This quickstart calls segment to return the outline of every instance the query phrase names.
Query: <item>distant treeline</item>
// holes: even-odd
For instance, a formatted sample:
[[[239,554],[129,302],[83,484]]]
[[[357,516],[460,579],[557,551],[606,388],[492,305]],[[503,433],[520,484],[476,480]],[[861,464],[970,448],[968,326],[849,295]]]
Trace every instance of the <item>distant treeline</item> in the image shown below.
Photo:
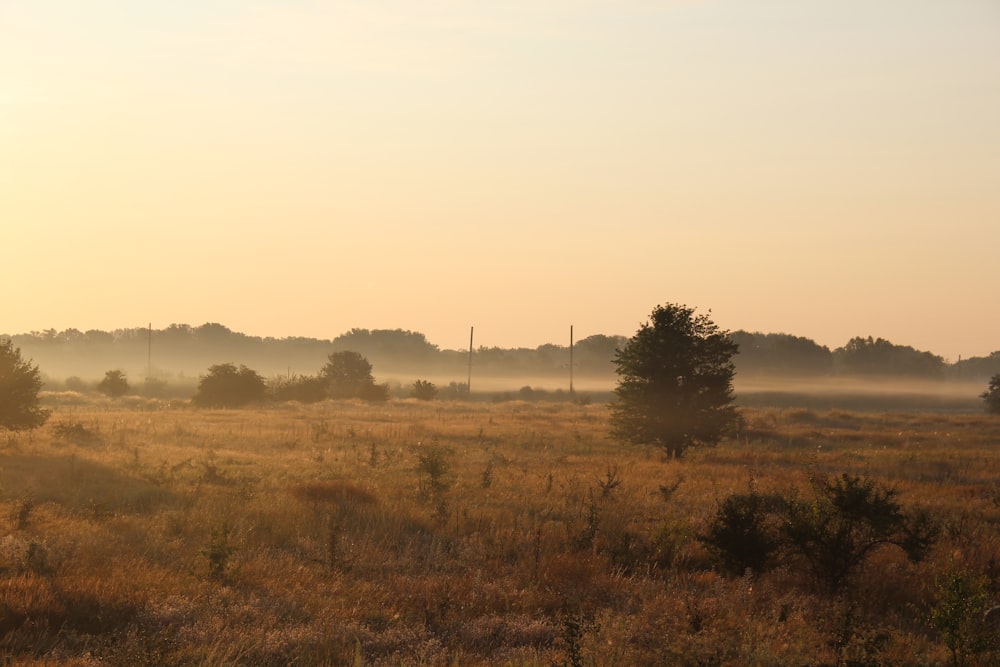
[[[196,327],[176,323],[164,329],[131,328],[111,331],[68,329],[5,335],[50,378],[81,377],[87,379],[101,377],[108,369],[121,369],[137,377],[149,372],[156,377],[195,378],[215,363],[234,362],[247,365],[264,375],[309,375],[317,373],[331,353],[348,350],[359,352],[373,364],[376,376],[389,374],[464,378],[469,363],[469,350],[444,350],[429,342],[423,334],[414,331],[353,329],[330,340],[299,337],[278,338],[249,336],[213,322]],[[856,337],[834,351],[804,337],[736,331],[731,335],[740,348],[735,360],[738,376],[877,376],[901,378],[982,381],[1000,372],[1000,351],[951,363],[934,354],[880,339]],[[474,374],[502,378],[563,378],[569,374],[570,354],[568,346],[548,344],[533,348],[478,347],[473,353]],[[573,347],[573,371],[575,376],[614,379],[614,353],[628,338],[598,334],[576,341]]]

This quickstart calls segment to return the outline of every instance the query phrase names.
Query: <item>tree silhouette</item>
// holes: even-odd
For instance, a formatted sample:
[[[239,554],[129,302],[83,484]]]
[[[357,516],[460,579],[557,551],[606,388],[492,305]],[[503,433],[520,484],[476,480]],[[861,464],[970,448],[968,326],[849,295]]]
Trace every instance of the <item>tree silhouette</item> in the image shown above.
[[[342,351],[330,354],[326,365],[321,369],[320,374],[327,383],[329,397],[334,398],[352,398],[365,397],[370,394],[375,383],[372,374],[372,364],[358,352],[350,351]]]
[[[994,414],[1000,414],[1000,374],[996,374],[990,379],[987,391],[980,395],[985,402],[987,412]]]
[[[108,370],[104,378],[98,383],[97,388],[98,391],[112,398],[117,398],[123,396],[128,392],[130,387],[124,372],[120,370]]]
[[[45,424],[50,412],[40,407],[38,394],[42,385],[38,368],[22,359],[19,348],[14,348],[10,339],[0,340],[0,427],[13,431],[31,429]]]
[[[263,400],[266,395],[266,385],[264,379],[255,371],[243,365],[237,367],[233,362],[211,366],[206,376],[201,377],[196,393],[192,400],[195,405],[202,407],[214,407],[233,408],[240,407]]]
[[[738,346],[705,315],[695,315],[694,310],[682,305],[668,304],[654,308],[650,318],[617,354],[614,361],[619,378],[611,419],[613,435],[630,443],[658,445],[673,456],[681,456],[690,445],[716,443],[737,424],[738,418],[733,402],[732,380],[735,372],[732,358]]]

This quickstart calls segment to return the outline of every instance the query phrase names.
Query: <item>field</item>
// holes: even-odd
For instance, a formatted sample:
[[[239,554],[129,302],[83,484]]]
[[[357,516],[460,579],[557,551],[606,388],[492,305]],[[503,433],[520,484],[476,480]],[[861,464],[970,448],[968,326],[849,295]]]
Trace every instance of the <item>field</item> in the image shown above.
[[[350,401],[214,412],[152,403],[68,402],[56,406],[48,424],[34,433],[9,434],[0,443],[0,652],[6,665],[794,665],[999,664],[985,611],[1000,600],[1000,419],[978,414],[848,412],[830,410],[746,408],[740,436],[673,461],[654,449],[622,445],[608,438],[606,405],[565,403],[392,401],[381,406]],[[815,481],[845,474],[864,476],[896,489],[902,508],[927,510],[941,533],[926,559],[914,563],[891,544],[875,550],[839,591],[825,590],[795,558],[761,574],[727,575],[701,539],[725,497],[751,489],[807,498]]]

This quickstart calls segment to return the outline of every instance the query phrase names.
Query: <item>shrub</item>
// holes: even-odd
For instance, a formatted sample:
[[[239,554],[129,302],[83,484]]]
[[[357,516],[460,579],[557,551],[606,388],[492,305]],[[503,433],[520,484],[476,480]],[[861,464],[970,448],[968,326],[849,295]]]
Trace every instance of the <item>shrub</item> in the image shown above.
[[[313,403],[321,401],[327,397],[327,383],[321,376],[310,376],[296,375],[288,378],[278,378],[271,381],[270,388],[272,398],[277,401],[297,401],[303,403]]]
[[[980,395],[986,405],[987,412],[994,414],[1000,414],[1000,374],[996,374],[990,379],[987,391]]]
[[[418,379],[414,382],[411,393],[412,397],[421,400],[433,400],[437,395],[438,391],[436,386],[431,382]]]
[[[211,366],[207,375],[201,377],[197,391],[191,402],[200,407],[212,407],[235,408],[261,401],[266,397],[266,386],[263,378],[256,372],[243,365],[237,366],[231,363]]]
[[[937,538],[938,531],[925,512],[905,514],[896,501],[896,490],[864,477],[852,476],[845,473],[832,481],[824,480],[813,481],[813,498],[805,500],[791,499],[784,502],[782,534],[790,551],[800,557],[814,576],[831,592],[837,592],[852,574],[856,572],[873,552],[882,546],[893,545],[903,549],[912,561],[921,561]]]
[[[97,390],[101,393],[112,398],[117,398],[125,395],[130,389],[125,373],[120,370],[108,370],[104,378],[97,384]]]
[[[772,520],[781,503],[779,496],[764,496],[752,489],[749,493],[731,495],[720,504],[707,532],[698,539],[713,552],[725,571],[740,576],[748,570],[758,573],[771,569],[776,563],[775,559],[780,545],[780,540]]]
[[[877,549],[890,545],[901,548],[910,560],[917,562],[924,558],[938,537],[938,528],[923,510],[905,514],[896,501],[896,490],[877,483],[871,479],[844,474],[833,480],[813,480],[811,497],[802,500],[795,496],[762,495],[753,490],[748,493],[731,495],[721,503],[706,533],[699,538],[714,554],[726,571],[739,575],[748,569],[760,573],[778,564],[783,555],[792,566],[803,568],[831,593],[837,592]]]

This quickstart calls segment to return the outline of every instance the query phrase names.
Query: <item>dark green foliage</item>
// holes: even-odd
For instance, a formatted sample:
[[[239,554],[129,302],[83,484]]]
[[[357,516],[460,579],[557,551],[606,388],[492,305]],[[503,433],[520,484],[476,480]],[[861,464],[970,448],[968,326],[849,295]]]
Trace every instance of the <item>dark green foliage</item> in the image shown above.
[[[101,393],[112,398],[117,398],[125,395],[129,390],[129,384],[125,373],[120,370],[108,370],[104,378],[97,384],[97,390]]]
[[[411,394],[415,398],[422,400],[433,400],[437,395],[438,391],[436,385],[431,382],[418,379],[414,382]]]
[[[39,394],[42,384],[38,368],[30,363],[22,359],[19,348],[14,348],[10,339],[0,340],[0,427],[14,431],[33,429],[42,425],[47,421],[50,412],[40,407]]]
[[[731,333],[731,338],[740,348],[735,360],[738,373],[770,374],[777,375],[830,375],[833,370],[833,356],[830,350],[810,339],[786,334],[738,331]]]
[[[291,377],[281,377],[271,381],[270,386],[272,398],[277,401],[297,401],[303,403],[314,403],[323,400],[327,397],[327,384],[324,378],[320,376],[312,376],[296,375]]]
[[[989,382],[988,389],[981,396],[985,403],[987,412],[994,414],[1000,414],[1000,374],[993,375]]]
[[[919,377],[935,379],[943,377],[946,364],[941,357],[928,352],[919,351],[909,346],[897,345],[881,338],[874,339],[870,336],[866,338],[858,337],[852,338],[845,346],[834,351],[834,360],[840,371],[845,374],[899,376]]]
[[[726,498],[719,506],[706,534],[698,538],[709,548],[726,571],[735,575],[742,575],[748,570],[759,573],[769,570],[776,564],[776,556],[780,546],[780,539],[774,524],[776,511],[780,508],[781,499],[775,496],[764,496],[753,490],[744,494],[734,494]]]
[[[837,592],[875,550],[885,545],[894,545],[904,550],[909,558],[915,562],[922,560],[937,538],[937,528],[924,513],[904,514],[896,500],[897,491],[865,477],[852,476],[845,473],[833,480],[814,480],[813,497],[805,500],[792,498],[784,503],[782,534],[790,552],[803,561],[817,580],[831,592]]]
[[[207,375],[201,377],[197,391],[191,402],[200,407],[236,408],[264,400],[266,396],[266,387],[264,379],[255,371],[243,365],[237,367],[233,362],[211,366]]]
[[[350,398],[363,398],[363,394],[367,392],[371,393],[375,385],[372,373],[372,364],[359,353],[351,351],[342,351],[329,354],[327,364],[320,370],[320,375],[326,383],[329,397],[337,399]]]
[[[989,648],[991,643],[995,643],[986,618],[989,611],[990,600],[985,579],[963,570],[953,570],[937,581],[937,601],[929,616],[930,622],[941,635],[952,656],[952,666],[957,667],[966,664],[967,655],[983,652]]]
[[[706,533],[699,538],[715,555],[724,569],[733,574],[741,574],[747,570],[762,572],[782,562],[807,572],[829,592],[836,593],[859,570],[874,551],[886,545],[893,545],[903,550],[911,561],[918,562],[926,556],[938,537],[938,528],[924,511],[904,512],[896,500],[897,491],[868,478],[844,474],[834,480],[813,480],[811,497],[803,499],[796,496],[762,495],[753,490],[748,493],[731,495],[721,503]]]
[[[732,357],[737,351],[737,345],[705,315],[695,315],[693,309],[681,305],[669,304],[654,308],[650,318],[617,354],[615,360],[620,381],[616,389],[617,400],[612,406],[612,432],[615,437],[631,443],[657,445],[673,456],[681,456],[691,445],[714,445],[738,423],[738,415],[734,406],[732,381],[735,371]]]

